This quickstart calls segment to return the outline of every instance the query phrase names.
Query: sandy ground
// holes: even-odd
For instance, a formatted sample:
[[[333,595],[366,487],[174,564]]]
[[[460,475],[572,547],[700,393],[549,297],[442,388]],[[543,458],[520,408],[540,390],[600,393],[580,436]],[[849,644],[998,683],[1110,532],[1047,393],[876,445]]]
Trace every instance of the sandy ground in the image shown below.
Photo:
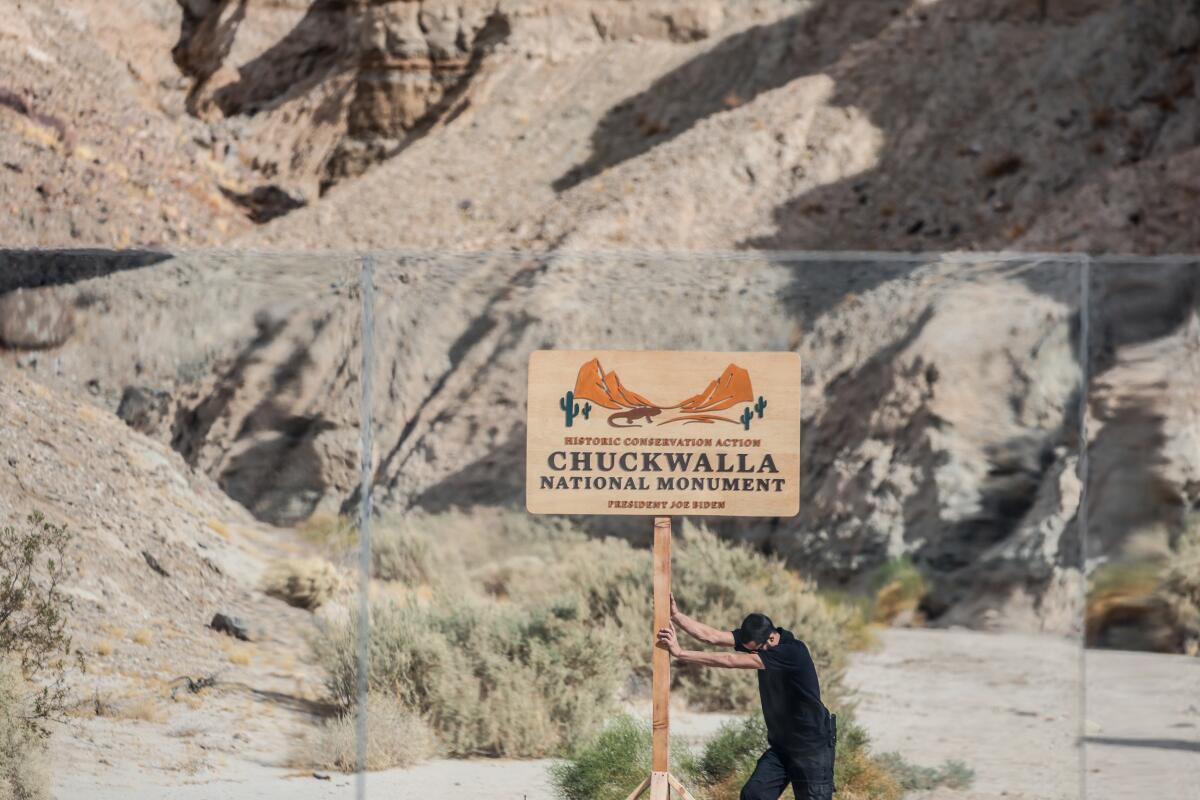
[[[1185,656],[1094,650],[1087,653],[1085,671],[1088,688],[1088,728],[1086,738],[1086,795],[1089,800],[1116,800],[1120,798],[1200,798],[1200,659]]]
[[[950,630],[894,630],[883,632],[883,649],[854,656],[847,680],[860,694],[859,717],[871,732],[878,751],[896,750],[918,765],[937,765],[948,759],[960,759],[976,771],[974,786],[965,791],[939,790],[912,796],[914,800],[1072,800],[1083,796],[1078,749],[1080,658],[1072,643],[1057,637]],[[278,766],[290,736],[285,709],[269,713],[266,706],[233,728],[176,720],[166,723],[93,719],[56,738],[56,798],[63,800],[115,800],[119,798],[213,798],[241,800],[287,796],[291,800],[355,796],[355,776],[334,774],[326,778]],[[1200,661],[1186,657],[1112,651],[1088,651],[1085,668],[1087,684],[1086,797],[1093,800],[1141,797],[1185,800],[1200,782]],[[366,780],[367,796],[396,798],[436,796],[445,800],[552,800],[545,770],[551,761],[434,760],[412,769],[371,773]],[[712,734],[727,715],[673,713],[673,729],[695,743]]]
[[[916,764],[934,766],[952,758],[963,762],[975,771],[975,782],[968,792],[938,791],[924,795],[932,798],[969,797],[973,800],[1062,800],[1079,797],[1077,736],[1078,726],[1079,652],[1071,641],[1050,636],[933,630],[899,629],[885,631],[883,650],[855,657],[847,678],[860,697],[859,718],[871,733],[876,751],[897,751]]]

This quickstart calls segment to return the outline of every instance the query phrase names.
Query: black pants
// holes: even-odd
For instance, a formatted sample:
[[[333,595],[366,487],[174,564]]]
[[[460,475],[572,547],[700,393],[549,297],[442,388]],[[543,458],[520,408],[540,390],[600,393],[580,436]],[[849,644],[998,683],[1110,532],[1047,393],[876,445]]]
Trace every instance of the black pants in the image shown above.
[[[771,748],[760,757],[753,774],[741,790],[740,800],[777,800],[791,782],[796,800],[831,800],[834,790],[832,760],[832,753],[825,755],[819,754],[800,756],[790,756]]]
[[[831,722],[830,739],[827,747],[798,754],[790,754],[771,747],[760,757],[752,775],[741,790],[740,800],[777,800],[791,782],[796,800],[831,800],[836,788],[834,781],[834,765],[836,746],[836,722]]]

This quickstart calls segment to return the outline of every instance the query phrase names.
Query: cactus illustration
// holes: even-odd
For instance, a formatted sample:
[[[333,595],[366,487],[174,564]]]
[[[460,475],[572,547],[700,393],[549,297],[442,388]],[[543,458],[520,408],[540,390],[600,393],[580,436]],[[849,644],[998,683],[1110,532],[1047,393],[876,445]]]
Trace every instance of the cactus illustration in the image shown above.
[[[754,406],[755,411],[757,412],[757,416],[761,419],[763,416],[765,407],[767,406],[767,402],[764,396],[759,396],[757,403]]]
[[[746,407],[743,412],[740,418],[745,430],[749,431],[751,421],[754,415],[750,407]]]
[[[565,412],[565,417],[566,427],[571,427],[574,419],[580,412],[578,404],[574,402],[574,396],[573,391],[568,390],[564,398],[560,398],[560,408]]]
[[[582,413],[585,419],[585,420],[589,419],[589,415],[592,407],[589,403],[585,402],[585,404],[582,410]]]

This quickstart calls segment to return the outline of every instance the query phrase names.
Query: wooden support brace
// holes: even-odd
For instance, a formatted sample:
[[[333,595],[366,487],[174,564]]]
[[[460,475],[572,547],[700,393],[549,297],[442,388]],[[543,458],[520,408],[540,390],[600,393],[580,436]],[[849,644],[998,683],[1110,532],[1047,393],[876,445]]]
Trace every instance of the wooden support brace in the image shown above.
[[[629,794],[626,800],[637,800],[646,790],[650,786],[651,778],[647,777],[642,782],[634,791]]]
[[[696,800],[673,774],[668,773],[667,779],[670,786],[679,796],[683,800]]]

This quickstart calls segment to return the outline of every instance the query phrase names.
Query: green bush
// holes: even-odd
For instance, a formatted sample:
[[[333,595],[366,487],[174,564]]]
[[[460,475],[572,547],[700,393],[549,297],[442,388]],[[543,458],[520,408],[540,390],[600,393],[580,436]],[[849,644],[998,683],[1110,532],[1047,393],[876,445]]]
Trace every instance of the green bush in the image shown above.
[[[767,749],[767,731],[761,715],[756,714],[743,719],[722,724],[717,733],[708,741],[701,754],[694,762],[691,774],[698,786],[713,787],[740,777],[739,786],[751,774],[759,756]]]
[[[4,658],[0,660],[0,800],[42,800],[50,797],[48,768],[44,732],[37,723],[39,712],[37,707],[39,695],[24,678],[20,666],[10,659]]]
[[[874,591],[872,614],[874,621],[887,624],[892,622],[903,612],[915,612],[927,589],[924,578],[909,556],[905,555],[888,561],[878,567],[871,579],[871,584]]]
[[[650,726],[626,714],[614,718],[592,739],[574,748],[565,759],[551,766],[549,770],[551,781],[560,797],[566,800],[623,800],[651,773],[652,739]],[[681,741],[673,739],[670,747],[672,772],[677,775],[687,774],[690,753]]]
[[[621,800],[649,774],[651,738],[649,727],[623,714],[609,723],[598,736],[573,750],[567,759],[550,768],[551,778],[559,796],[568,800]],[[947,762],[940,770],[915,767],[894,753],[873,755],[866,730],[839,712],[835,780],[839,797],[848,800],[899,800],[906,790],[938,787],[965,788],[972,780],[972,772],[959,762]],[[725,723],[697,755],[679,743],[671,742],[672,770],[699,800],[736,800],[768,745],[766,730],[760,714]],[[795,797],[789,786],[782,798]]]
[[[369,689],[393,696],[403,706],[428,720],[449,754],[533,757],[556,752],[579,736],[589,736],[611,712],[622,671],[612,643],[580,621],[570,606],[526,608],[444,597],[427,607],[387,603],[374,606],[371,618]],[[356,619],[331,627],[312,642],[315,655],[326,672],[327,685],[335,699],[348,708],[354,703],[357,677]]]
[[[966,789],[973,781],[975,773],[962,762],[955,760],[946,760],[941,767],[922,767],[909,762],[896,752],[881,753],[877,758],[882,764],[895,778],[904,791],[927,791],[943,786],[952,789]]]
[[[1189,518],[1177,547],[1177,554],[1163,575],[1161,585],[1157,592],[1165,604],[1183,652],[1193,656],[1200,655],[1200,513],[1192,513]]]
[[[45,682],[34,700],[33,717],[38,721],[60,714],[66,701],[66,690],[62,680],[61,660],[74,652],[83,667],[81,655],[73,650],[70,637],[65,633],[67,613],[73,608],[73,601],[59,588],[68,571],[66,552],[72,537],[65,527],[48,522],[38,511],[27,516],[26,526],[18,528],[7,526],[0,530],[0,654],[16,659],[26,679],[51,672],[55,677]]]
[[[848,800],[899,800],[904,791],[937,787],[966,788],[974,775],[962,763],[949,761],[940,769],[919,768],[908,763],[896,753],[872,754],[868,733],[845,712],[838,712],[838,737],[834,774],[839,797]],[[760,716],[755,715],[740,721],[726,723],[706,745],[690,777],[705,800],[736,800],[742,786],[752,773],[758,758],[768,746],[765,726]],[[790,787],[783,797],[792,797]]]

